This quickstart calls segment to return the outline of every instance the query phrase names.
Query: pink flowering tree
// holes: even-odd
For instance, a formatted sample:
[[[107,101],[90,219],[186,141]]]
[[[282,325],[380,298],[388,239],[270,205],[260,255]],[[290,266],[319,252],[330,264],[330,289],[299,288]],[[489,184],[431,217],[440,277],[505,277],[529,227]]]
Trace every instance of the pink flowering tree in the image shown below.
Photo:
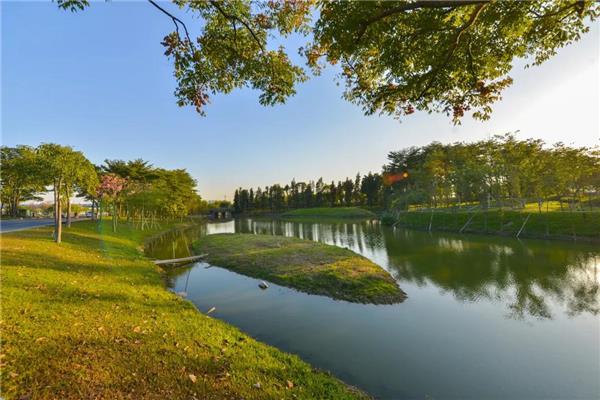
[[[112,204],[112,213],[113,231],[116,232],[117,228],[118,215],[117,210],[117,201],[118,197],[125,187],[127,181],[125,179],[113,174],[106,174],[101,177],[99,186],[98,187],[98,196],[101,200],[101,202],[105,201],[108,203]]]

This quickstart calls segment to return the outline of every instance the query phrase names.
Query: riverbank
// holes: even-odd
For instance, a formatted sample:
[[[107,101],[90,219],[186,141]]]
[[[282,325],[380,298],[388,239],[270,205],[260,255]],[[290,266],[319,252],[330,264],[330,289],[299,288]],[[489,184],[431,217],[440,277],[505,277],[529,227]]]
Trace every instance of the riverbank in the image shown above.
[[[245,275],[265,280],[312,294],[318,294],[352,302],[380,304],[389,304],[401,302],[406,298],[406,294],[399,288],[397,282],[383,269],[371,261],[347,249],[302,239],[280,236],[244,234],[218,234],[201,237],[194,245],[194,250],[198,253],[207,253],[209,262]]]
[[[286,219],[299,219],[303,218],[310,219],[371,219],[376,218],[376,214],[368,210],[357,207],[322,207],[318,208],[307,208],[297,209],[283,213],[279,217]]]
[[[2,235],[2,374],[1,387],[3,397],[8,399],[25,398],[47,399],[112,398],[159,399],[166,398],[207,399],[240,398],[251,399],[274,398],[360,398],[367,397],[326,373],[318,372],[298,358],[256,341],[226,323],[199,313],[192,304],[165,290],[161,273],[139,250],[144,239],[158,232],[133,230],[123,225],[116,234],[111,231],[109,220],[97,227],[93,222],[81,222],[63,232],[63,244],[57,245],[51,239],[51,228],[43,228]]]
[[[600,212],[583,211],[571,212],[564,211],[536,212],[527,212],[497,209],[485,211],[435,210],[402,212],[398,216],[394,225],[414,229],[423,230],[470,233],[527,238],[565,240],[591,242],[600,242]]]

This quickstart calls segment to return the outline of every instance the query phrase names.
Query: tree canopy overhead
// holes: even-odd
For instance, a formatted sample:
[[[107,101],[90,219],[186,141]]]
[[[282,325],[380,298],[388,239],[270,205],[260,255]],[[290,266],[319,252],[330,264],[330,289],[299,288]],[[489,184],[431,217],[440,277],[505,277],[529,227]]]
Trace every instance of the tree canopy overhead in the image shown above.
[[[578,40],[589,28],[586,22],[595,20],[600,14],[600,5],[592,1],[556,0],[508,1],[463,0],[449,1],[410,1],[234,0],[174,0],[174,4],[185,10],[189,25],[154,1],[148,1],[174,22],[174,31],[166,35],[163,41],[166,55],[173,60],[177,102],[181,106],[192,105],[202,115],[211,95],[230,92],[237,88],[248,87],[258,90],[260,104],[267,105],[282,103],[296,92],[296,85],[308,78],[307,68],[317,74],[326,65],[340,65],[340,78],[345,84],[344,98],[362,107],[366,114],[378,113],[401,117],[412,113],[416,110],[447,113],[457,123],[468,110],[478,119],[489,119],[492,104],[501,98],[501,92],[513,82],[509,74],[515,60],[521,58],[536,66],[556,53],[557,49]],[[294,32],[307,36],[308,45],[298,50],[305,58],[305,66],[294,64],[285,48],[275,44]],[[58,0],[59,7],[73,11],[83,10],[89,3],[85,0]],[[200,35],[190,36],[191,25]]]

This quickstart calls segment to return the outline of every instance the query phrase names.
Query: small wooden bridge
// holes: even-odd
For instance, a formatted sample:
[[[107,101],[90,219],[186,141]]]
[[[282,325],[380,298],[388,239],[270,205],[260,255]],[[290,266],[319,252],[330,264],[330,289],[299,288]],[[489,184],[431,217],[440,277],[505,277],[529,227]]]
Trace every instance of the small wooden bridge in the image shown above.
[[[194,262],[200,260],[204,259],[209,254],[200,254],[202,255],[197,255],[188,257],[173,259],[159,260],[155,260],[154,263],[156,265],[182,265]]]

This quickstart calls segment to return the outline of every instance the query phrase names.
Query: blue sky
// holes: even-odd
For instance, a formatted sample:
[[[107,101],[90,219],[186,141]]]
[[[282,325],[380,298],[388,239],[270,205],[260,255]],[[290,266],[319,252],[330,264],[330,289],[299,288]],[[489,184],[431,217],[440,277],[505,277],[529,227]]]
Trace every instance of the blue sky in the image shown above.
[[[131,159],[140,157],[164,168],[186,168],[197,180],[200,194],[206,199],[231,199],[233,190],[239,186],[265,186],[273,183],[323,178],[327,181],[370,171],[379,171],[389,151],[413,145],[424,145],[434,140],[445,142],[482,139],[497,133],[520,130],[519,136],[541,138],[550,143],[562,141],[573,145],[600,145],[599,96],[599,33],[598,24],[579,42],[560,51],[558,55],[540,67],[524,70],[519,62],[511,75],[515,82],[496,106],[491,121],[480,122],[465,118],[461,126],[456,126],[444,115],[415,114],[400,123],[392,118],[363,115],[360,108],[341,99],[342,87],[336,85],[334,68],[298,87],[298,94],[283,105],[265,108],[258,104],[256,91],[240,90],[226,96],[214,96],[205,117],[200,117],[190,108],[177,108],[173,94],[175,86],[171,64],[164,55],[160,40],[173,29],[169,19],[145,2],[95,3],[83,12],[75,14],[59,10],[55,4],[35,2],[2,2],[1,119],[2,143],[8,145],[53,142],[69,145],[84,152],[92,162],[99,163],[106,159]],[[192,28],[195,21],[183,11],[175,10]]]

